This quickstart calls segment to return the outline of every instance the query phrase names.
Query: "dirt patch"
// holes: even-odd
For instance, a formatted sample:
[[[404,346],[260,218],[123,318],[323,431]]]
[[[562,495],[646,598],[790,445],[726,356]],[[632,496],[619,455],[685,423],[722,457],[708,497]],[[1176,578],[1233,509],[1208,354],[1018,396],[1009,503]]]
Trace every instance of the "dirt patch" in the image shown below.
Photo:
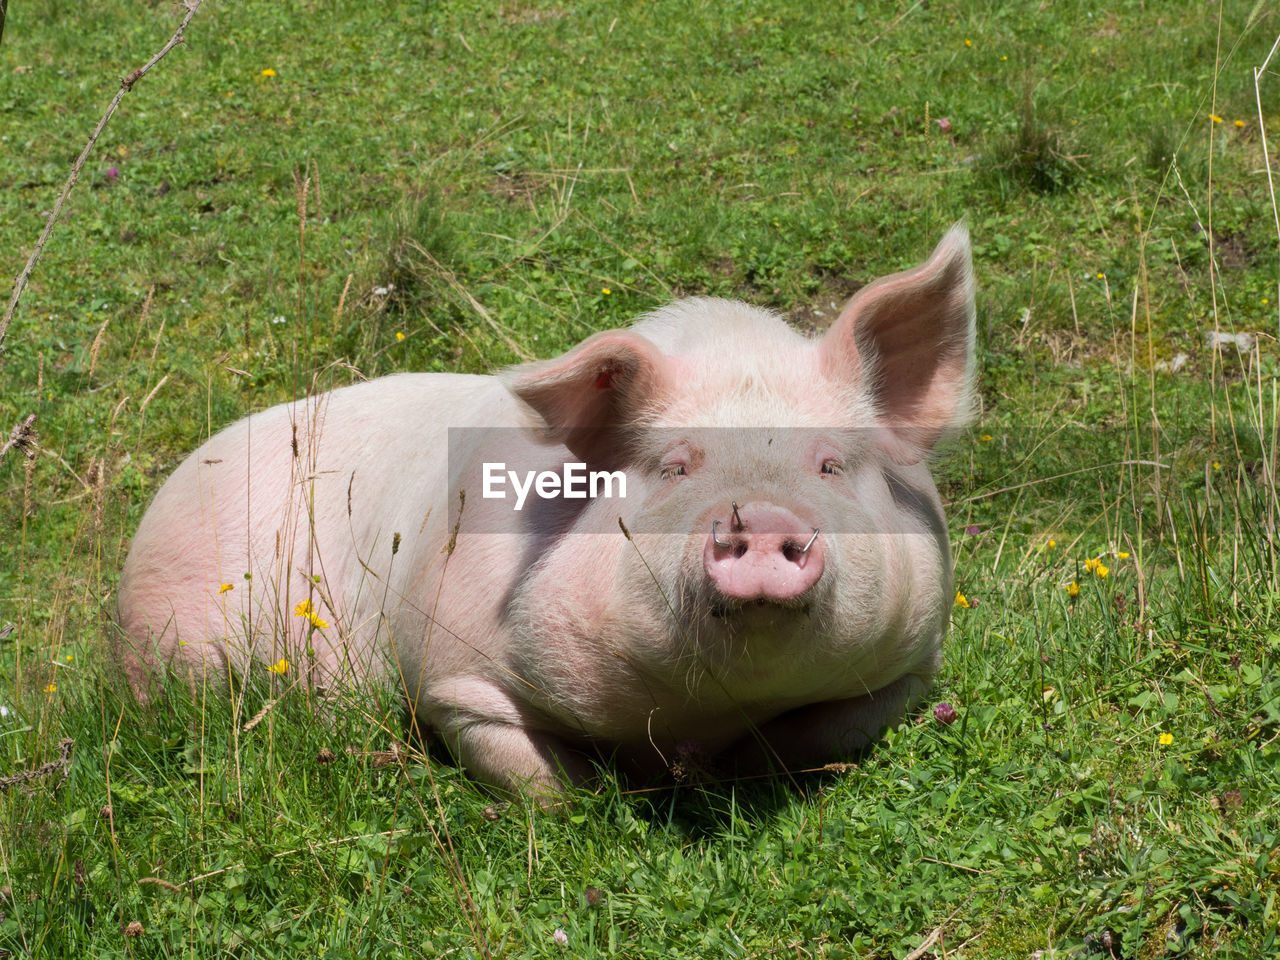
[[[495,175],[488,188],[488,192],[494,196],[504,198],[511,202],[532,205],[533,196],[543,190],[553,178],[548,175],[517,171],[510,173],[500,173]]]
[[[1243,234],[1237,233],[1217,234],[1215,230],[1215,247],[1221,263],[1224,270],[1243,270],[1248,269],[1255,265],[1257,258],[1255,251]]]
[[[736,271],[736,264],[733,258],[728,256],[721,256],[709,264],[709,268],[713,274],[719,277],[732,277]]]
[[[864,285],[844,277],[829,277],[824,279],[818,291],[812,295],[808,305],[796,308],[788,312],[788,317],[793,326],[807,334],[814,334],[823,332],[830,327],[852,295]]]

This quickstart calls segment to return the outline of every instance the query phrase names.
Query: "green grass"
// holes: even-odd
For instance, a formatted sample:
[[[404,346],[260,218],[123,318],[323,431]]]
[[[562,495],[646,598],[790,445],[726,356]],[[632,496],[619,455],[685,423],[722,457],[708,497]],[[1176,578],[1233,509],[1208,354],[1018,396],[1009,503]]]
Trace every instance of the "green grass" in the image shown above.
[[[0,362],[0,428],[37,413],[40,456],[0,460],[0,624],[15,628],[0,644],[0,778],[58,759],[61,738],[75,739],[72,764],[0,792],[0,956],[906,957],[939,932],[923,957],[1266,957],[1276,952],[1280,781],[1280,566],[1277,562],[1277,253],[1252,76],[1280,30],[1280,15],[1262,3],[887,4],[309,3],[205,3],[181,46],[135,87],[99,142],[14,319]],[[126,540],[162,479],[202,438],[245,413],[322,386],[399,370],[491,371],[522,356],[548,356],[681,294],[742,296],[814,325],[859,284],[922,258],[954,219],[970,220],[978,276],[982,415],[939,463],[962,592],[935,701],[954,703],[960,719],[946,727],[924,711],[842,775],[631,793],[613,774],[551,813],[498,803],[441,756],[419,756],[389,695],[319,712],[300,689],[193,700],[174,689],[165,708],[144,712],[115,689],[104,649]],[[70,166],[120,81],[166,40],[180,13],[168,2],[10,4],[0,63],[0,276],[17,276]],[[1262,334],[1256,352],[1213,356],[1203,343],[1214,327]],[[1280,78],[1263,77],[1263,117],[1274,140]]]

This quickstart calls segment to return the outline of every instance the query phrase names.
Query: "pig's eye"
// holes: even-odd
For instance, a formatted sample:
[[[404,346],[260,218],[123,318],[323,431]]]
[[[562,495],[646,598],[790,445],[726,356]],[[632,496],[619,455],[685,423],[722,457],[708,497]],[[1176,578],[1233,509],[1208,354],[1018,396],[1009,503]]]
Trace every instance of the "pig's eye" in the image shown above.
[[[666,465],[662,468],[661,475],[661,479],[673,479],[673,478],[687,475],[687,466],[681,463],[679,464],[670,464]]]
[[[839,461],[833,460],[824,460],[821,466],[821,473],[825,475],[838,475],[843,474],[844,470],[843,466]]]

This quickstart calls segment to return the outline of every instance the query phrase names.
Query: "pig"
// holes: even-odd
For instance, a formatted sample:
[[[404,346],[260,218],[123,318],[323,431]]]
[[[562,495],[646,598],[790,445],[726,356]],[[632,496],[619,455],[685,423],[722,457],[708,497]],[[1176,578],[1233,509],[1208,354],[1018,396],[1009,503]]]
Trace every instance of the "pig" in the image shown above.
[[[805,336],[771,312],[726,299],[681,299],[624,329],[596,333],[561,357],[512,367],[498,376],[402,373],[256,412],[211,437],[165,481],[136,531],[119,583],[117,654],[134,692],[147,701],[166,671],[213,690],[262,668],[331,693],[375,682],[397,684],[418,727],[442,739],[475,779],[545,798],[589,779],[602,751],[627,771],[655,774],[692,750],[737,771],[807,768],[849,758],[903,718],[935,678],[954,597],[948,530],[928,463],[941,437],[964,423],[970,408],[975,331],[974,286],[967,228],[957,223],[924,263],[859,289],[822,337]]]

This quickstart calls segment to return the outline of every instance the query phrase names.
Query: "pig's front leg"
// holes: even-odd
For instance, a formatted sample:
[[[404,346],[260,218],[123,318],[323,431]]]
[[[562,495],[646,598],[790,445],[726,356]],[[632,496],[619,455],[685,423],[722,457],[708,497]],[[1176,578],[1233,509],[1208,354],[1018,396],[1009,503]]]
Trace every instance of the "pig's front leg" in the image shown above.
[[[727,758],[735,774],[746,775],[775,771],[808,769],[851,758],[877,738],[884,729],[899,724],[909,708],[921,698],[928,686],[922,678],[909,674],[880,689],[859,697],[817,703],[794,709],[763,724],[743,737],[728,750]]]
[[[586,758],[558,736],[526,726],[517,706],[499,691],[489,688],[483,691],[468,690],[472,697],[461,702],[473,704],[491,701],[496,710],[488,714],[449,704],[438,705],[430,711],[429,725],[473,777],[503,789],[524,794],[543,804],[560,798],[567,786],[583,784],[594,772]]]
[[[558,737],[499,722],[481,722],[467,725],[464,729],[445,733],[459,760],[473,776],[503,789],[526,794],[538,802],[547,803],[561,798],[567,786],[583,784],[593,774],[590,765]]]

